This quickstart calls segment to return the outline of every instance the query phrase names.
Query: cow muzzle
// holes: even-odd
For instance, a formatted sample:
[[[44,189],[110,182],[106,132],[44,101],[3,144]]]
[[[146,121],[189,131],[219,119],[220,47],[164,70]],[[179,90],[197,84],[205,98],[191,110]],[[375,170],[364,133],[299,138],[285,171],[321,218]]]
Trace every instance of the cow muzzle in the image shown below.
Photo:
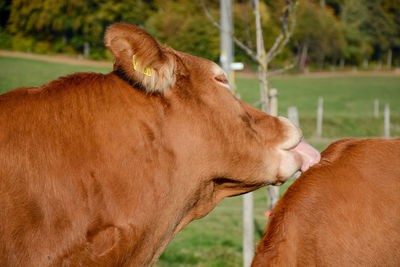
[[[309,168],[320,161],[320,153],[313,147],[302,140],[302,135],[301,130],[292,123],[287,119],[283,117],[278,118],[285,127],[286,125],[285,129],[287,138],[283,142],[278,145],[278,148],[281,152],[282,157],[280,163],[279,170],[277,176],[277,182],[282,183],[294,175],[294,173],[300,170],[304,172]]]

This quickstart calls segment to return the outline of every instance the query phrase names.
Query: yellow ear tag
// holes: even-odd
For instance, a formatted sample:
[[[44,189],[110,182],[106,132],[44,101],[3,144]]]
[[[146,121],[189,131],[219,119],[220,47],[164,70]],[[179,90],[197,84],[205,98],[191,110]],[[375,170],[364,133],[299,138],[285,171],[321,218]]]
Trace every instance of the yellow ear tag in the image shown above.
[[[142,73],[147,76],[151,77],[151,71],[150,67],[146,67],[144,71]],[[137,70],[137,60],[135,55],[132,56],[133,63],[133,67],[136,72]]]

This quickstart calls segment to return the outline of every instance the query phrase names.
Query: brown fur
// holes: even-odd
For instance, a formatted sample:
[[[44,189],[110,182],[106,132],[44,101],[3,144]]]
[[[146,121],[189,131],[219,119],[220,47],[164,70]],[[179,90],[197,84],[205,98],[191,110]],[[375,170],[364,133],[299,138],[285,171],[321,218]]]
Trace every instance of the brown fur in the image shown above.
[[[109,74],[81,73],[61,78],[41,87],[16,89],[0,97],[0,266],[148,266],[155,262],[169,241],[189,222],[206,215],[224,197],[244,193],[287,178],[279,175],[280,162],[287,162],[293,153],[278,148],[282,142],[296,144],[299,140],[293,127],[238,100],[215,78],[222,79],[212,71],[218,67],[212,62],[163,47],[149,35],[139,28],[122,23],[108,28],[104,41],[116,57],[115,71]],[[157,73],[154,82],[132,68],[131,54],[135,52],[142,67],[149,66]]]
[[[381,139],[367,139],[363,140],[347,139],[331,144],[322,154],[321,164],[316,165],[301,176],[288,190],[273,210],[263,238],[259,245],[252,266],[256,267],[267,266],[400,266],[400,139],[389,140]]]

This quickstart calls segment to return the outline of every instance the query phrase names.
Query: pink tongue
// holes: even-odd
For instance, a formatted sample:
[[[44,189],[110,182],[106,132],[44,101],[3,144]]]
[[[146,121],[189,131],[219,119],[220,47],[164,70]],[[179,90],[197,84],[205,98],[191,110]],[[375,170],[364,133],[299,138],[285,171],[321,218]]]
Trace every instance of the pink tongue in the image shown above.
[[[301,171],[304,172],[310,167],[319,162],[321,157],[320,158],[320,153],[314,148],[310,145],[303,141],[301,141],[294,149],[294,151],[298,152],[301,156],[303,162],[301,167]]]

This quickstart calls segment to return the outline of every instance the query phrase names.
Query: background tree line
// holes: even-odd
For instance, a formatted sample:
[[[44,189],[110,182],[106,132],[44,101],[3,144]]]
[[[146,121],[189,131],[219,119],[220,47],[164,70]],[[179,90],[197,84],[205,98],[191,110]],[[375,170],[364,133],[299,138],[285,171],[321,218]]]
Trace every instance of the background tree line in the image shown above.
[[[121,21],[142,26],[162,42],[176,49],[218,61],[219,55],[219,32],[206,17],[197,0],[116,0],[112,1],[102,0],[2,0],[0,4],[0,48],[48,54],[54,53],[81,54],[94,59],[111,58],[103,44],[103,34],[108,25]],[[359,66],[363,68],[381,68],[389,62],[396,66],[400,66],[400,0],[301,0],[297,10],[297,22],[293,38],[289,44],[271,66],[276,68],[291,63],[294,58],[297,66],[302,70],[309,66],[319,69],[330,67],[343,67],[347,65]],[[265,46],[271,46],[280,30],[285,4],[285,0],[263,0],[260,7]],[[255,29],[252,8],[249,0],[234,0],[234,15],[235,35],[251,48],[255,47]],[[219,15],[219,1],[207,0],[207,5],[212,15],[217,19]],[[245,52],[235,47],[236,60],[252,63]]]

